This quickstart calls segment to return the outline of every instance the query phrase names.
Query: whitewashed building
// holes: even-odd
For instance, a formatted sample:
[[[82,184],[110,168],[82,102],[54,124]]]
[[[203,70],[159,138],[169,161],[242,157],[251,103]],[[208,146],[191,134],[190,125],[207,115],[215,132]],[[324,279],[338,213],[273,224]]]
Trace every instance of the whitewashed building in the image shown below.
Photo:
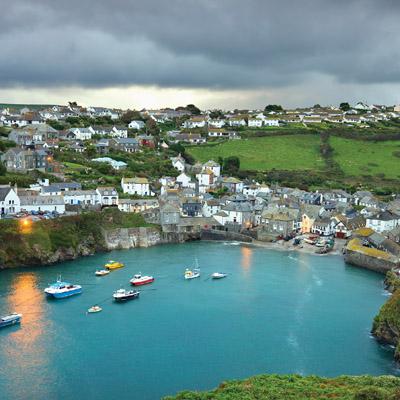
[[[100,203],[103,206],[116,205],[114,206],[118,205],[118,202],[119,198],[118,193],[116,189],[112,187],[97,187],[96,191],[99,197]]]
[[[144,177],[140,177],[128,178],[123,177],[121,180],[121,186],[124,193],[141,196],[153,196],[156,194],[151,191],[150,186],[148,179]]]
[[[395,228],[400,225],[400,216],[392,212],[388,211],[383,211],[366,218],[366,227],[374,229],[376,232],[381,233],[385,231],[389,231]]]
[[[6,186],[0,186],[0,215],[14,214],[20,212],[20,199],[15,189],[8,185]]]

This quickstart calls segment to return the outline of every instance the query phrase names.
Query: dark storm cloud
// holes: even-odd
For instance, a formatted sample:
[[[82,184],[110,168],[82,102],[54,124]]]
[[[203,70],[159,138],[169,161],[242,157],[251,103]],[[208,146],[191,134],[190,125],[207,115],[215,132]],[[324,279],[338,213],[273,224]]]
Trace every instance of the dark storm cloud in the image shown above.
[[[314,74],[323,74],[344,82],[369,84],[373,83],[400,82],[400,2],[393,0],[295,0],[291,1],[259,0],[214,0],[148,0],[143,2],[128,0],[99,0],[95,1],[75,0],[14,0],[0,10],[0,88],[14,85],[33,86],[48,86],[74,84],[90,87],[99,87],[132,84],[152,84],[168,87],[238,88],[285,86],[302,82]]]

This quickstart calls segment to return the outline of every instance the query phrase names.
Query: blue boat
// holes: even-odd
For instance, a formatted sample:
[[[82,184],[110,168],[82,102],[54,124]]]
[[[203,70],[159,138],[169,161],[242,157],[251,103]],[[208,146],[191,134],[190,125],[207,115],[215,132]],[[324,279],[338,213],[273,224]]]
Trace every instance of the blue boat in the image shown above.
[[[82,288],[80,285],[76,285],[66,282],[61,281],[61,276],[56,282],[52,284],[43,291],[50,297],[52,297],[58,299],[69,297],[78,294],[82,293]]]
[[[6,316],[0,318],[0,328],[17,324],[19,324],[21,320],[22,316],[22,314],[13,313],[13,314]]]

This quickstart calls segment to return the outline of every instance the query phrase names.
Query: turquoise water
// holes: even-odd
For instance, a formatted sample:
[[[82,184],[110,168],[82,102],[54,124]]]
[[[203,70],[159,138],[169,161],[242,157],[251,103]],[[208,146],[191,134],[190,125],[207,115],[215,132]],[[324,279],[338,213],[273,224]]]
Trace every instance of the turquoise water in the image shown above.
[[[171,245],[102,254],[50,267],[10,270],[0,272],[0,314],[16,311],[24,314],[22,326],[0,330],[0,396],[2,400],[39,399],[113,399],[126,396],[137,399],[154,399],[186,389],[208,389],[227,379],[241,378],[260,373],[294,373],[333,376],[343,374],[392,374],[397,372],[392,361],[392,351],[379,345],[369,336],[372,319],[386,299],[382,286],[382,276],[371,272],[346,266],[341,257],[331,256],[327,257],[272,251],[264,249],[224,243],[195,242],[181,245]],[[130,277],[140,272],[156,276],[154,284],[144,287],[139,300],[115,305],[111,300],[112,292],[123,284],[128,289]],[[60,274],[66,280],[83,284],[84,294],[62,300],[47,300],[42,290]],[[101,278],[94,277],[94,270],[110,259],[126,262],[126,267]],[[193,263],[196,256],[202,271],[201,279],[185,281],[183,275],[185,265]],[[227,278],[216,282],[206,277],[215,270],[231,273]],[[87,316],[86,309],[96,303],[101,303],[103,312]]]

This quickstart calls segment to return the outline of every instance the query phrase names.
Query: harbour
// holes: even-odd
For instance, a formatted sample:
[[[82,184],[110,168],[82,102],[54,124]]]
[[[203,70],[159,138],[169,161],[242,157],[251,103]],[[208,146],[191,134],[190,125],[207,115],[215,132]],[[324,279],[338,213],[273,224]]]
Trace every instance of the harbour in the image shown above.
[[[370,335],[371,321],[388,297],[382,286],[382,276],[373,272],[347,266],[339,256],[320,257],[304,253],[283,252],[236,243],[193,242],[177,245],[168,245],[119,251],[91,256],[49,267],[15,269],[3,271],[0,276],[0,315],[15,312],[23,314],[21,325],[0,330],[0,390],[5,400],[29,399],[33,390],[36,397],[56,396],[62,392],[65,400],[76,398],[74,388],[79,387],[81,398],[110,399],[132,392],[139,399],[154,399],[186,389],[196,390],[209,389],[225,379],[234,379],[262,373],[293,373],[332,376],[347,374],[398,374],[392,359],[393,350],[378,344]],[[130,290],[132,277],[139,273],[153,277],[155,282],[140,289],[141,295],[137,300],[121,304],[114,303],[112,293],[121,287]],[[59,300],[47,299],[43,290],[61,274],[63,280],[83,286],[81,295]],[[126,267],[113,271],[104,278],[93,274],[111,259],[119,260]],[[184,279],[185,270],[197,258],[202,276],[192,280]],[[88,315],[87,311],[93,304],[102,307],[102,313]],[[209,279],[214,271],[225,271],[226,279]]]

